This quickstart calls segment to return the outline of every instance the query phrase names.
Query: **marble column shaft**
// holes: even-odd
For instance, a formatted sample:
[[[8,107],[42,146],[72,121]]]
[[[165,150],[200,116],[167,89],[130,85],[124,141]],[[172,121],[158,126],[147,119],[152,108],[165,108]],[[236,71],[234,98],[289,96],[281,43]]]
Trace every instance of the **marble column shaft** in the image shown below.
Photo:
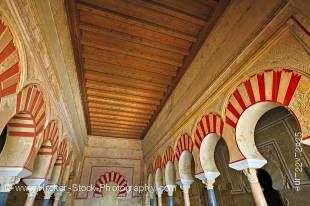
[[[243,170],[244,173],[247,177],[249,181],[252,193],[256,206],[268,206],[268,205],[265,198],[260,184],[257,177],[256,169],[252,169],[251,168]]]

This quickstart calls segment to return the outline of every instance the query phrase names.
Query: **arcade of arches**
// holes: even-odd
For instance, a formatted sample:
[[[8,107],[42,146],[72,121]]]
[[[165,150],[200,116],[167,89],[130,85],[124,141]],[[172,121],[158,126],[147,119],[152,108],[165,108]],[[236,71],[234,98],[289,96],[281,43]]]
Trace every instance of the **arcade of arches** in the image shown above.
[[[287,205],[294,206],[309,205],[310,183],[310,0],[302,0],[88,0],[0,0],[0,206],[64,205],[145,206],[181,206]]]

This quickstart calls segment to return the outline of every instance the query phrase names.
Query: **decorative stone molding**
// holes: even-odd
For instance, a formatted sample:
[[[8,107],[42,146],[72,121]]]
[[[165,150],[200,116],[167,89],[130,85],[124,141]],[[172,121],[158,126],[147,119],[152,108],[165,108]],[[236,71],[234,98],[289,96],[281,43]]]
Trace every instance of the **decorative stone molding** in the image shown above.
[[[168,193],[168,196],[173,196],[173,193],[176,189],[176,185],[166,185],[165,189]]]
[[[0,192],[9,192],[14,188],[12,187],[20,181],[20,178],[15,176],[7,177],[9,176],[0,176]]]
[[[37,194],[43,187],[41,186],[34,185],[31,185],[27,186],[27,196],[30,197],[31,197],[35,198]]]
[[[214,187],[215,179],[208,178],[210,179],[206,179],[202,180],[203,184],[205,184],[205,185],[208,190],[212,190]]]

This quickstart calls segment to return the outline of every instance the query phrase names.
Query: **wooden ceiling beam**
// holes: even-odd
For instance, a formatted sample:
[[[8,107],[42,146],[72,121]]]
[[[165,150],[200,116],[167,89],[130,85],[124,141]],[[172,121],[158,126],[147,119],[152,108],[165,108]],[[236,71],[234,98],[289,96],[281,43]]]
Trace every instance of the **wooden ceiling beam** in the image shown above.
[[[126,106],[134,108],[146,109],[150,110],[154,110],[158,107],[155,105],[147,104],[137,103],[133,103],[125,101],[115,100],[110,99],[101,97],[100,98],[94,97],[87,97],[88,103],[92,102],[95,103],[104,104],[117,105],[122,106]]]
[[[88,71],[89,70],[85,71],[85,76],[86,80],[91,80],[99,82],[104,82],[119,85],[125,86],[126,87],[139,88],[147,90],[163,92],[165,91],[167,87],[166,85],[150,82],[143,81],[139,80],[134,80],[126,78],[121,77],[116,75],[110,75],[108,74],[104,75],[100,75],[100,72]]]
[[[120,116],[116,116],[101,114],[96,114],[90,113],[90,117],[95,117],[104,118],[108,120],[108,119],[111,120],[130,121],[129,122],[137,123],[146,124],[147,122],[147,120],[140,119],[129,117]]]
[[[178,67],[182,65],[182,61],[185,56],[181,55],[163,50],[149,47],[142,45],[121,40],[116,40],[112,38],[107,39],[103,35],[98,36],[90,32],[82,32],[82,42],[81,40],[82,45],[114,52],[139,58],[167,64]]]
[[[97,132],[96,130],[92,131],[91,130],[91,134],[95,136],[107,137],[122,138],[137,139],[139,139],[139,136],[133,135],[128,135],[112,133],[101,132]]]
[[[106,133],[121,134],[128,135],[126,134],[131,135],[139,135],[142,133],[140,132],[125,131],[123,130],[124,131],[118,130],[108,130],[100,128],[90,128],[94,131]]]
[[[146,59],[138,58],[133,56],[127,55],[120,53],[105,50],[87,46],[88,45],[84,45],[83,48],[83,52],[82,56],[85,58],[100,59],[100,61],[106,62],[112,64],[121,66],[126,67],[140,68],[145,70],[148,69],[147,71],[156,72],[162,72],[159,74],[170,75],[175,75],[178,68],[179,67],[163,63],[150,60]]]
[[[96,5],[101,8],[105,9],[106,11],[114,13],[117,15],[121,14],[121,16],[143,23],[152,25],[156,27],[161,27],[183,33],[189,35],[197,35],[201,26],[192,23],[181,18],[177,18],[164,12],[147,7],[143,5],[143,1],[139,1],[135,0],[131,1],[125,0],[127,1],[121,0],[83,0],[81,1],[92,5]]]
[[[125,129],[116,127],[102,126],[95,126],[91,125],[92,130],[93,129],[105,131],[109,132],[113,131],[118,132],[124,132],[133,134],[137,134],[137,135],[141,134],[141,130],[129,129]]]
[[[99,98],[101,97],[109,99],[124,101],[130,101],[128,102],[138,103],[155,105],[159,105],[160,103],[160,99],[149,98],[147,97],[135,96],[124,93],[118,93],[112,92],[102,91],[95,89],[88,89],[87,91],[87,95],[91,97]]]
[[[93,120],[91,123],[91,125],[96,126],[101,126],[105,127],[106,126],[113,127],[117,127],[127,129],[132,129],[141,130],[141,132],[144,128],[143,126],[133,125],[128,125],[117,123],[110,122],[106,123],[107,122],[101,122]]]
[[[194,35],[190,35],[183,32],[177,31],[173,29],[167,28],[147,22],[146,22],[142,20],[138,20],[135,18],[131,18],[125,15],[111,11],[108,10],[101,7],[96,6],[84,3],[78,3],[77,5],[78,9],[87,12],[106,18],[113,19],[128,24],[146,29],[163,34],[178,38],[192,42],[194,42],[197,40],[195,36]]]
[[[206,21],[197,17],[192,16],[183,12],[167,7],[163,5],[160,5],[154,2],[149,1],[137,0],[126,0],[129,2],[133,4],[137,4],[144,7],[169,15],[192,23],[197,25],[204,26],[206,23]]]
[[[132,25],[112,19],[102,17],[88,12],[82,11],[80,11],[80,19],[82,24],[89,24],[100,28],[104,28],[119,32],[128,34],[151,41],[155,41],[159,43],[178,48],[188,50],[193,42],[189,41],[163,34]]]
[[[150,119],[150,115],[133,114],[131,113],[122,113],[108,110],[93,108],[89,107],[89,113],[92,114],[102,114],[116,116],[122,116],[127,117],[138,118],[148,120]]]
[[[94,103],[93,102],[89,102],[88,105],[88,107],[102,109],[106,109],[114,111],[124,112],[138,114],[152,114],[153,112],[153,110],[148,110],[142,109],[132,108],[121,106],[110,105]]]
[[[159,92],[150,90],[128,87],[116,84],[112,84],[104,82],[98,82],[90,80],[87,80],[86,83],[86,88],[91,89],[99,90],[104,91],[116,92],[118,93],[131,95],[139,97],[150,98],[156,100],[161,99],[163,96],[163,92]]]
[[[91,120],[90,123],[101,125],[102,124],[109,123],[114,124],[118,124],[122,125],[138,127],[143,127],[143,128],[147,125],[143,123],[140,123],[132,122],[117,120],[107,120],[100,117],[91,117],[90,120]]]
[[[187,55],[189,54],[188,50],[180,48],[179,48],[158,42],[155,40],[146,39],[142,37],[138,37],[134,35],[127,33],[116,31],[102,27],[100,27],[94,26],[90,24],[83,23],[78,27],[83,31],[89,31],[97,34],[98,35],[103,35],[110,38],[118,39],[143,45],[171,52],[183,55]]]
[[[122,77],[140,80],[143,81],[148,81],[161,84],[165,84],[170,85],[172,81],[172,77],[170,76],[164,75],[148,72],[142,70],[138,70],[130,68],[120,67],[119,66],[103,62],[89,58],[88,57],[85,61],[84,65],[84,69],[88,70],[102,73],[102,75],[108,74],[113,75],[118,75]]]
[[[208,19],[208,11],[209,11],[214,8],[210,6],[199,2],[200,1],[194,0],[196,1],[190,0],[181,0],[183,1],[167,0],[164,1],[160,0],[152,0],[150,1],[155,2],[161,5],[164,5],[168,7],[173,8],[181,12],[186,13],[190,15],[204,20]]]

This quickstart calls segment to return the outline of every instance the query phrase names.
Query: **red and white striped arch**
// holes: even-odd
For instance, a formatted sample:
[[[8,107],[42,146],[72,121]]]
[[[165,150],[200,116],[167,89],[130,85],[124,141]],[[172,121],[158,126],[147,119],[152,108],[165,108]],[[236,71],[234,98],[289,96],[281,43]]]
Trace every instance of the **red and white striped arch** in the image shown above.
[[[63,167],[64,163],[66,162],[68,151],[68,141],[67,139],[63,139],[59,146],[57,156],[56,163],[55,161],[55,166],[59,166]]]
[[[162,169],[163,168],[163,164],[162,159],[160,155],[157,155],[155,159],[155,160],[154,164],[155,168],[154,167],[155,171],[159,168]]]
[[[21,72],[20,69],[20,60],[18,51],[15,46],[13,36],[9,28],[4,22],[4,21],[0,19],[0,102],[3,97],[13,94],[17,93],[17,88],[20,81]]]
[[[165,151],[163,159],[163,167],[165,167],[168,162],[171,161],[173,164],[174,160],[174,157],[175,159],[173,148],[170,146],[168,146]]]
[[[39,134],[44,128],[46,120],[46,104],[43,93],[40,90],[37,85],[31,85],[22,90],[17,96],[17,100],[16,113],[19,114],[25,114],[29,115],[34,122],[34,126],[35,134]],[[24,136],[33,136],[33,132],[26,132],[27,125],[25,125],[21,122],[17,126],[21,128],[24,128],[25,132],[20,133],[16,133],[19,135]]]
[[[46,105],[43,93],[39,89],[36,85],[30,85],[25,88],[17,94],[16,115],[11,119],[7,125],[8,127],[8,137],[9,141],[11,141],[10,145],[15,145],[16,151],[23,150],[29,152],[29,154],[22,154],[20,161],[19,166],[23,166],[31,171],[32,169],[36,153],[36,149],[35,146],[37,142],[37,136],[40,135],[44,127],[46,120]],[[21,159],[28,158],[25,162]]]
[[[150,163],[147,168],[147,171],[148,175],[153,174],[154,174],[155,171],[153,163]]]
[[[128,191],[127,185],[127,181],[124,176],[119,173],[114,171],[109,171],[111,172],[107,172],[99,177],[95,184],[95,190],[93,196],[97,198],[102,197],[103,197],[102,190],[103,188],[104,190],[104,185],[108,184],[109,182],[113,182],[117,184],[119,187],[118,193],[118,197],[124,197],[127,195]]]
[[[42,144],[38,153],[38,155],[53,155],[57,150],[58,145],[59,141],[59,129],[56,121],[51,121],[45,129],[44,131],[43,138],[43,144]]]
[[[191,154],[193,150],[193,144],[191,136],[187,133],[183,134],[182,134],[177,141],[175,147],[175,158],[178,162],[183,151],[189,151]]]
[[[303,106],[299,106],[308,101],[306,96],[310,89],[309,78],[295,71],[287,69],[270,69],[255,74],[242,82],[236,87],[230,95],[225,106],[225,117],[224,138],[229,150],[230,156],[230,167],[240,170],[247,168],[260,168],[267,162],[258,151],[255,145],[254,136],[255,126],[260,117],[265,113],[271,109],[281,105],[289,109],[296,118],[300,126],[303,137],[301,139],[301,143],[310,144],[307,140],[307,136],[309,136],[309,124],[307,123],[309,116],[309,114],[303,111]]]
[[[201,118],[201,119],[197,124],[194,131],[195,131],[193,141],[199,150],[203,140],[208,134],[213,133],[217,134],[220,137],[222,137],[223,133],[224,124],[222,118],[218,115],[215,113],[209,113]]]
[[[258,74],[253,75],[248,79],[242,82],[232,93],[229,99],[225,109],[225,122],[231,127],[235,128],[242,113],[248,108],[252,105],[257,103],[266,101],[279,103],[285,106],[288,106],[292,98],[300,80],[301,75],[291,70],[285,69],[279,70],[266,70]]]

